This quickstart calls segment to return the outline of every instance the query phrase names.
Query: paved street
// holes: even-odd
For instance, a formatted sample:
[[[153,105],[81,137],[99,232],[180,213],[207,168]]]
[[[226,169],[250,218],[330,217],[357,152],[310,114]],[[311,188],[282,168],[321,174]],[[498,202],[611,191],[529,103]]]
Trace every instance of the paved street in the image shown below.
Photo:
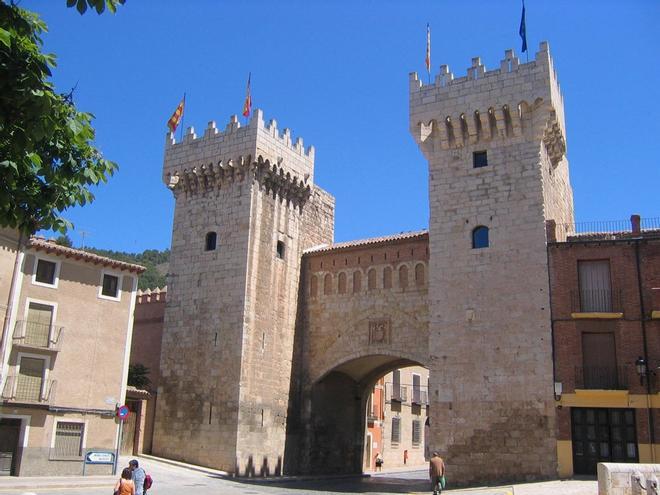
[[[376,494],[419,493],[429,494],[426,469],[407,471],[377,473],[370,477],[301,481],[227,480],[217,475],[188,469],[163,463],[146,458],[140,462],[154,478],[154,485],[149,495],[177,495],[191,493],[197,495],[277,495],[292,494],[296,495],[327,494]],[[458,495],[597,495],[596,481],[553,481],[555,482],[524,484],[512,486],[458,490],[446,490],[445,494]],[[68,495],[76,493],[94,495],[107,495],[113,487],[110,481],[106,487],[98,486],[94,488],[81,486],[44,489],[2,489],[5,480],[0,480],[0,494],[22,495],[33,494]]]

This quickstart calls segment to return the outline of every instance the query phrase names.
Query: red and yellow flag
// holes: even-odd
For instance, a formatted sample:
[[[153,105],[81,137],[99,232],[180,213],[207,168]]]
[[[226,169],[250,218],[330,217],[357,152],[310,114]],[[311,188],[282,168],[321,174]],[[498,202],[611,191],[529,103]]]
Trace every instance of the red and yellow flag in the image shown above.
[[[251,98],[250,85],[251,77],[251,73],[249,73],[249,75],[247,85],[246,96],[244,104],[243,109],[242,115],[245,117],[250,117],[252,103]]]
[[[431,61],[431,43],[430,30],[430,26],[427,22],[427,33],[426,54],[426,58],[425,60],[427,71],[430,75]]]
[[[185,94],[183,98],[174,112],[170,119],[168,120],[167,125],[172,133],[174,133],[180,122],[182,118],[184,112],[185,100]]]

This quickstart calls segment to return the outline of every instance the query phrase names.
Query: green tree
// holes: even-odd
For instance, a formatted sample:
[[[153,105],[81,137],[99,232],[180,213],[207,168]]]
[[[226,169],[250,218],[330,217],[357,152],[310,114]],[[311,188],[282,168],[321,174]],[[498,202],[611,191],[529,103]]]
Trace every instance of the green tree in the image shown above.
[[[110,12],[115,13],[118,5],[123,5],[126,0],[67,0],[67,7],[75,7],[81,15],[85,13],[88,7],[90,7],[96,10],[98,14],[104,13],[106,6]]]
[[[71,238],[67,235],[60,235],[55,240],[56,244],[67,247],[73,247],[73,244]]]
[[[150,372],[149,368],[139,363],[129,365],[127,385],[133,386],[139,389],[145,389],[149,386],[151,382],[148,376]]]
[[[55,67],[55,55],[42,53],[42,34],[47,31],[46,25],[36,14],[0,1],[0,226],[15,228],[28,235],[39,229],[50,229],[64,233],[70,225],[60,214],[70,206],[87,204],[95,198],[89,188],[106,181],[118,167],[115,163],[103,158],[102,154],[93,144],[95,132],[91,124],[93,118],[92,114],[79,112],[74,105],[72,95],[57,94],[50,79],[51,67]],[[102,0],[89,0],[90,5],[95,5]],[[118,0],[106,0],[114,6]]]

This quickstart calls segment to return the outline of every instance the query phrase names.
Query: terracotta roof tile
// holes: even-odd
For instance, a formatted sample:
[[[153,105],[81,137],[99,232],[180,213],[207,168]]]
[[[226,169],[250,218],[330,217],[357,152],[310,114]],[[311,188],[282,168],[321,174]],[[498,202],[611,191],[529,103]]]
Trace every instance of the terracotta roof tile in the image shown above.
[[[344,242],[331,244],[330,245],[326,244],[313,247],[304,251],[304,255],[311,254],[320,253],[365,246],[389,243],[404,240],[408,240],[428,238],[428,230],[424,230],[411,232],[404,232],[392,235]]]
[[[111,267],[121,270],[126,270],[132,272],[141,273],[147,269],[140,265],[120,261],[81,250],[59,245],[52,241],[37,237],[31,237],[28,243],[28,247],[35,250],[66,257]]]

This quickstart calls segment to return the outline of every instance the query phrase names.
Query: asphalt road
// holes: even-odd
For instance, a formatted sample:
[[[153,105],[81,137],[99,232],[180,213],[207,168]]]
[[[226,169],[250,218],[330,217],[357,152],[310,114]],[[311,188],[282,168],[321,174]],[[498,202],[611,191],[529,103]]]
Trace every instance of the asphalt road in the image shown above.
[[[318,495],[397,494],[402,493],[431,495],[427,468],[402,472],[387,472],[374,474],[370,477],[297,481],[272,480],[272,481],[242,479],[236,480],[223,478],[217,475],[196,471],[181,467],[144,459],[140,463],[154,479],[154,484],[148,495]],[[492,488],[471,489],[463,491],[448,490],[447,495],[553,495],[559,493],[566,495],[596,495],[597,491],[595,481],[555,481],[551,482]],[[106,487],[70,487],[53,489],[35,489],[15,491],[0,489],[0,495],[20,495],[37,494],[60,495],[109,495],[113,487],[112,482]]]

